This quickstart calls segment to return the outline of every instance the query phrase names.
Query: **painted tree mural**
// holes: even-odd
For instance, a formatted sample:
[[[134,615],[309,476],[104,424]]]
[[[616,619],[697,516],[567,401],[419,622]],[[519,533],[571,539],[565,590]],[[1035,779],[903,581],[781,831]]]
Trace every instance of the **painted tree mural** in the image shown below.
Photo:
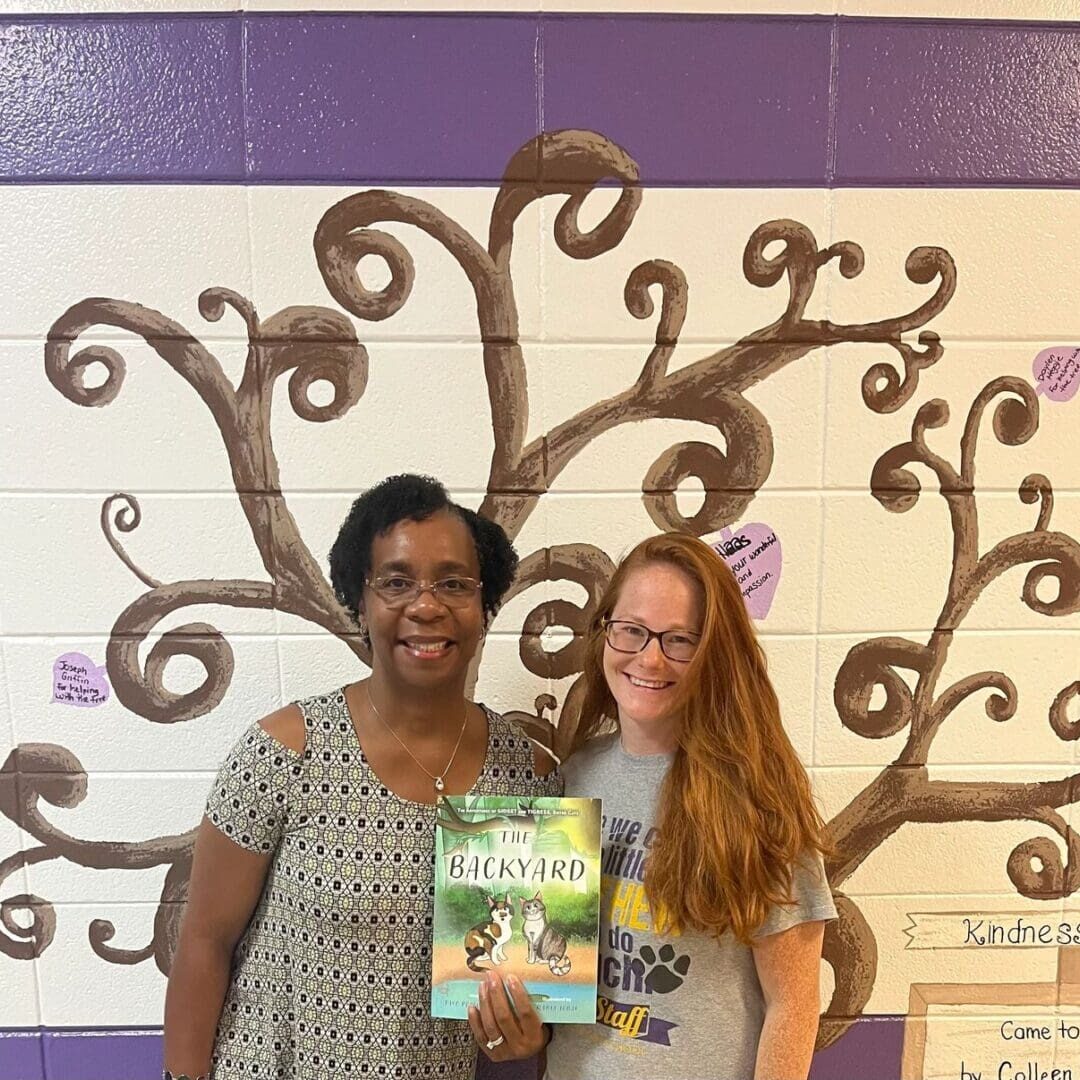
[[[637,265],[624,285],[625,305],[635,319],[655,319],[654,343],[633,383],[526,443],[529,395],[510,265],[516,222],[531,202],[550,196],[566,196],[554,222],[554,241],[567,257],[587,261],[621,244],[643,198],[636,164],[620,147],[597,133],[569,130],[544,134],[514,154],[493,204],[486,246],[429,202],[391,191],[364,190],[328,209],[314,236],[315,255],[327,289],[340,307],[360,321],[387,320],[408,302],[417,269],[404,243],[378,226],[393,222],[421,229],[452,254],[475,295],[494,444],[481,511],[515,537],[568,463],[599,435],[619,425],[655,418],[701,421],[716,429],[724,448],[694,440],[667,447],[646,469],[641,484],[643,502],[656,527],[710,534],[736,522],[771,473],[774,444],[768,419],[743,396],[755,385],[819,348],[840,342],[883,343],[896,351],[896,365],[877,363],[862,375],[862,398],[871,412],[892,413],[914,397],[922,370],[942,359],[943,345],[927,325],[951,302],[957,275],[949,252],[931,246],[913,249],[904,268],[908,280],[934,289],[915,311],[850,326],[805,317],[823,269],[852,280],[863,270],[863,250],[849,240],[821,249],[809,229],[794,220],[769,220],[752,231],[742,256],[745,279],[761,289],[786,284],[787,298],[776,320],[670,373],[687,308],[688,284],[680,268],[659,258]],[[856,644],[835,674],[835,702],[841,723],[860,737],[875,739],[909,731],[903,750],[829,825],[836,852],[827,865],[842,917],[828,928],[825,952],[836,982],[819,1042],[829,1044],[863,1011],[874,985],[878,953],[871,928],[841,886],[866,858],[907,822],[1035,821],[1061,836],[1067,856],[1046,836],[1023,842],[1007,857],[1008,876],[1019,893],[1037,899],[1062,898],[1078,886],[1077,838],[1058,811],[1080,797],[1077,777],[1051,783],[960,783],[929,780],[926,759],[937,732],[961,700],[986,689],[990,719],[1005,722],[1019,709],[1015,685],[1001,672],[974,673],[941,691],[937,685],[954,633],[986,585],[1012,567],[1030,564],[1021,600],[1048,618],[1080,610],[1080,544],[1050,527],[1054,490],[1045,475],[1027,476],[1018,497],[1038,510],[1032,530],[1003,539],[980,555],[974,462],[981,421],[993,402],[993,435],[1007,446],[1024,443],[1037,431],[1040,405],[1030,385],[1006,376],[989,382],[971,406],[960,442],[959,469],[926,448],[924,432],[947,422],[948,404],[936,399],[918,408],[910,440],[880,455],[870,489],[885,510],[902,514],[921,496],[913,464],[930,469],[948,506],[953,534],[952,569],[935,629],[926,643],[880,636]],[[270,421],[277,381],[287,375],[290,407],[304,420],[327,423],[343,416],[364,396],[369,356],[350,320],[333,308],[297,305],[261,319],[248,298],[216,286],[199,296],[200,314],[215,323],[230,310],[244,321],[249,346],[243,376],[234,388],[216,358],[184,325],[129,301],[91,297],[57,318],[45,344],[45,375],[75,405],[103,408],[119,395],[127,373],[123,355],[104,345],[73,346],[90,327],[113,327],[140,336],[206,403],[222,436],[237,493],[268,579],[158,581],[127,555],[120,536],[138,528],[142,512],[135,495],[117,493],[103,503],[100,525],[109,545],[147,590],[116,617],[107,651],[107,671],[121,704],[152,723],[173,724],[204,715],[222,703],[234,672],[230,642],[212,625],[195,621],[158,634],[143,663],[138,652],[166,616],[195,604],[279,609],[323,627],[366,661],[366,649],[305,543],[282,492]],[[91,946],[106,961],[130,965],[150,958],[167,973],[185,898],[194,831],[137,842],[90,842],[66,834],[51,824],[42,804],[72,808],[86,797],[87,776],[75,754],[56,744],[22,744],[0,769],[0,810],[38,844],[0,861],[0,886],[24,865],[61,858],[86,867],[167,868],[152,941],[139,951],[112,948],[113,924],[97,919],[88,927]],[[582,585],[588,601],[551,600],[534,606],[520,629],[520,660],[535,675],[563,680],[582,670],[582,635],[613,565],[606,552],[587,544],[563,544],[524,554],[515,595],[548,581]],[[2,900],[0,950],[27,959],[50,947],[56,914],[46,898],[17,894]],[[581,685],[575,681],[562,705],[546,694],[513,716],[561,750],[572,740]],[[172,657],[193,656],[206,671],[201,684],[186,694],[167,690],[163,676]],[[595,228],[582,229],[578,213],[600,183],[618,185],[618,201]],[[1065,713],[1080,692],[1077,682],[1061,690],[1048,717],[1060,739],[1080,737]],[[693,477],[705,488],[704,504],[690,517],[679,512],[675,491]],[[381,258],[391,278],[381,289],[366,288],[357,267],[366,255]],[[574,632],[568,643],[549,651],[542,635],[555,626]],[[322,381],[333,385],[332,401],[316,405],[308,391]],[[1042,600],[1036,590],[1047,577],[1057,579],[1057,598]],[[86,372],[101,364],[105,381],[88,386]],[[882,708],[869,707],[877,688],[885,690]],[[914,690],[898,671],[914,672]]]

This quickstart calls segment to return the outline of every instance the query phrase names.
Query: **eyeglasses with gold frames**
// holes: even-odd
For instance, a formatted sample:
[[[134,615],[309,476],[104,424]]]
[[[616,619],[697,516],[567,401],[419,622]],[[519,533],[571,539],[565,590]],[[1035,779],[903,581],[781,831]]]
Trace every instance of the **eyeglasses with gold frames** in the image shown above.
[[[480,591],[482,583],[474,578],[456,575],[432,581],[414,579],[398,574],[389,574],[365,580],[380,599],[390,608],[403,607],[414,602],[423,592],[429,591],[437,601],[448,607],[457,608],[467,606]]]

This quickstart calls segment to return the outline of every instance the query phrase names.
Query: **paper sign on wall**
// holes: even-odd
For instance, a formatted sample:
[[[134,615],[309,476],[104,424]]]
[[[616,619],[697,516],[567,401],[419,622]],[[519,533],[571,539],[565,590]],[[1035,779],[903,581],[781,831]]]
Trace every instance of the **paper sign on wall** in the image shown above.
[[[1033,362],[1033,374],[1036,384],[1036,393],[1044,395],[1051,400],[1061,402],[1071,399],[1080,387],[1080,347],[1057,346],[1045,349],[1039,352]]]
[[[735,575],[750,616],[757,620],[765,619],[769,611],[779,582],[782,566],[782,548],[775,531],[767,525],[755,522],[740,526],[735,529],[725,528],[721,533],[721,538],[711,545],[721,556]]]
[[[76,652],[70,652],[58,657],[53,666],[53,688],[51,701],[82,708],[93,707],[103,704],[109,699],[110,691],[106,676],[106,668],[95,665],[86,655]]]

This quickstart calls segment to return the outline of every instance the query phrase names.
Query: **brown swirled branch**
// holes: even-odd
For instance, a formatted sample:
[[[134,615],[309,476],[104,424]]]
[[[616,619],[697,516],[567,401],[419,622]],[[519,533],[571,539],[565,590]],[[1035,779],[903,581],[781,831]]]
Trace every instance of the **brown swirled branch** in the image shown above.
[[[132,561],[119,541],[112,533],[112,526],[124,533],[132,532],[140,525],[142,517],[141,508],[138,501],[134,496],[124,493],[116,493],[103,502],[100,518],[101,529],[108,543],[117,556],[139,580],[151,588],[157,588],[162,583],[143,571]],[[110,522],[110,513],[117,502],[122,504]]]
[[[820,265],[837,256],[850,277],[861,264],[851,253],[854,246],[836,245],[820,253],[809,229],[794,221],[775,221],[759,227],[749,240],[743,266],[749,280],[763,287],[777,283],[786,272],[791,290],[787,310],[775,323],[746,336],[741,341],[663,377],[658,377],[676,341],[662,315],[655,349],[636,385],[589,407],[528,445],[521,454],[521,465],[509,488],[515,492],[530,490],[527,482],[542,474],[546,490],[569,461],[600,434],[620,424],[658,417],[702,420],[720,427],[726,436],[727,452],[703,449],[706,443],[675,450],[647,476],[646,488],[656,488],[660,479],[670,484],[669,475],[703,475],[704,487],[735,493],[699,518],[693,529],[718,528],[741,513],[772,468],[772,439],[766,420],[742,397],[745,391],[817,347],[847,341],[877,341],[897,345],[902,334],[941,312],[954,294],[955,274],[950,256],[939,249],[920,249],[909,258],[908,269],[914,280],[943,278],[933,297],[908,314],[875,323],[847,326],[801,318]],[[512,532],[519,529],[539,496],[504,499],[489,494],[484,509]],[[890,409],[908,400],[917,385],[917,365],[889,400]],[[786,244],[780,255],[765,257],[764,248],[778,239]],[[631,277],[633,295],[640,296],[640,267]],[[679,311],[678,289],[673,286],[671,312]]]
[[[1049,720],[1052,730],[1064,741],[1074,741],[1080,738],[1080,718],[1074,721],[1069,719],[1068,712],[1069,708],[1080,699],[1080,681],[1074,681],[1062,689],[1055,697],[1049,711]]]
[[[463,228],[429,203],[397,193],[377,190],[351,195],[328,210],[317,226],[314,241],[316,256],[323,279],[332,295],[346,310],[363,319],[380,320],[390,317],[405,304],[416,276],[412,258],[397,238],[369,226],[377,222],[393,221],[418,227],[442,245],[461,266],[473,288],[482,343],[495,443],[491,467],[492,483],[500,485],[512,463],[518,459],[527,424],[527,395],[524,362],[518,342],[518,317],[509,270],[507,243],[506,260],[497,261]],[[390,270],[391,280],[382,290],[367,290],[359,276],[358,263],[369,254],[381,257]]]
[[[634,317],[643,320],[653,316],[654,306],[649,291],[653,285],[661,286],[662,303],[661,314],[657,324],[654,347],[646,361],[636,385],[641,392],[647,392],[667,375],[667,368],[678,341],[686,315],[688,299],[688,285],[684,274],[677,266],[664,260],[651,260],[636,267],[627,280],[624,292],[626,307]]]
[[[0,934],[0,951],[14,959],[27,960],[42,954],[51,943],[55,934],[56,918],[53,906],[38,896],[31,894],[17,894],[0,902],[0,924],[5,932]],[[0,862],[0,888],[14,874],[26,866],[49,860],[54,857],[47,847],[39,847],[17,852]],[[5,776],[0,770],[0,799],[4,794]],[[16,912],[23,912],[24,922],[15,919]],[[9,778],[14,792],[14,773],[12,769]],[[9,817],[8,810],[0,804],[0,812]],[[29,915],[29,926],[24,920]]]
[[[142,595],[117,617],[107,646],[106,661],[112,685],[121,704],[154,723],[174,723],[203,715],[219,704],[230,684],[234,666],[232,649],[219,630],[205,623],[190,623],[165,632],[154,644],[143,667],[139,657],[140,646],[164,617],[176,609],[197,604],[210,604],[249,608],[271,608],[274,600],[274,588],[270,583],[236,580],[197,580],[161,585]],[[164,671],[173,656],[188,655],[202,664],[207,678],[195,689],[181,695],[164,686]]]
[[[838,918],[826,924],[822,956],[834,971],[834,986],[830,1001],[821,1019],[817,1040],[817,1049],[831,1045],[844,1034],[862,1012],[869,1000],[876,978],[878,959],[877,942],[872,930],[855,902],[841,892],[834,890],[833,895]]]
[[[958,624],[984,589],[995,579],[1014,566],[1035,562],[1025,577],[1021,592],[1023,603],[1035,613],[1053,617],[1074,614],[1080,610],[1080,545],[1072,536],[1054,531],[1043,531],[1016,535],[1001,541],[982,557],[968,579],[969,591],[958,597],[942,614],[942,625],[952,626]],[[1057,582],[1057,595],[1051,600],[1044,600],[1038,596],[1039,586],[1048,578]]]
[[[950,416],[946,402],[936,398],[920,407],[913,423],[911,441],[892,448],[876,461],[871,478],[872,493],[887,510],[899,513],[909,510],[920,497],[919,479],[906,467],[915,461],[927,465],[937,476],[941,493],[949,507],[953,538],[952,566],[945,601],[926,652],[934,659],[921,671],[917,691],[921,706],[907,709],[903,721],[882,730],[891,735],[911,721],[909,742],[897,760],[900,765],[925,763],[932,740],[947,714],[964,695],[945,694],[934,704],[935,683],[951,641],[951,634],[989,583],[1015,564],[1056,557],[1031,569],[1024,585],[1023,598],[1030,608],[1044,614],[1071,613],[1080,602],[1080,549],[1069,537],[1047,531],[1053,504],[1053,490],[1046,476],[1032,473],[1020,484],[1019,497],[1026,503],[1040,502],[1040,515],[1033,532],[1012,537],[979,558],[978,521],[974,492],[976,447],[981,419],[992,399],[1003,393],[1016,395],[998,403],[992,428],[1000,443],[1019,446],[1032,437],[1038,425],[1038,402],[1030,386],[1010,376],[993,380],[980,391],[969,410],[961,439],[960,472],[926,447],[925,429],[942,427]],[[1036,590],[1045,577],[1055,577],[1059,586],[1057,598],[1050,603],[1039,599]],[[1004,700],[992,698],[994,718],[1013,715],[1015,689]],[[838,696],[842,720],[848,722]],[[843,668],[837,682],[838,693],[842,683]]]
[[[969,411],[961,441],[961,483],[967,488],[973,488],[975,481],[975,458],[980,425],[986,408],[995,397],[1006,393],[1015,394],[1017,398],[1007,398],[998,403],[993,419],[993,430],[998,441],[1004,445],[1017,446],[1025,443],[1037,432],[1039,420],[1039,402],[1034,390],[1026,381],[1013,376],[1002,376],[991,381],[978,394]]]
[[[941,725],[963,700],[982,690],[995,690],[986,699],[984,706],[987,717],[996,722],[1005,722],[1015,715],[1018,705],[1017,689],[1009,677],[1000,672],[987,671],[966,676],[942,692],[935,702],[928,705],[923,701],[919,701],[909,740],[895,762],[899,765],[925,765],[928,759],[932,743]],[[927,680],[925,690],[920,685],[921,697],[931,692],[944,661],[945,647],[938,648],[933,639],[927,651],[939,658],[932,678]]]
[[[100,407],[112,402],[119,393],[127,374],[125,361],[117,351],[105,346],[90,345],[71,356],[72,343],[90,326],[105,325],[133,333],[144,339],[162,359],[189,383],[208,406],[222,434],[235,432],[238,420],[235,394],[217,359],[194,338],[186,328],[157,311],[133,303],[104,298],[89,298],[75,304],[56,320],[48,332],[45,349],[45,372],[53,386],[69,400],[79,405]],[[96,363],[106,368],[106,379],[100,386],[90,388],[85,385],[85,374]]]
[[[161,865],[169,865],[156,922],[154,942],[140,950],[119,950],[106,945],[116,932],[111,922],[95,919],[88,928],[91,947],[102,957],[116,963],[137,963],[154,955],[165,973],[175,940],[180,904],[186,896],[186,883],[196,830],[141,842],[88,841],[75,838],[49,823],[39,807],[41,800],[68,810],[80,804],[87,794],[87,778],[80,761],[68,749],[50,744],[23,744],[13,750],[0,770],[0,813],[43,845],[19,853],[0,862],[0,883],[22,866],[60,858],[93,869],[144,869]],[[21,960],[42,954],[54,938],[57,917],[52,905],[38,896],[18,895],[0,903],[0,920],[7,935],[0,934],[0,950]],[[30,912],[31,926],[22,926],[13,918],[16,911]],[[17,765],[20,781],[17,787],[13,782]]]
[[[567,544],[541,549],[522,561],[513,591],[514,596],[540,581],[569,581],[579,586],[587,592],[585,602],[579,606],[567,600],[558,599],[545,601],[533,608],[524,621],[519,647],[520,657],[527,670],[542,677],[562,679],[582,669],[584,640],[591,628],[592,613],[615,569],[614,563],[604,551],[589,544]],[[541,638],[547,632],[560,626],[570,633],[572,640],[553,652],[545,650]]]
[[[522,211],[535,200],[548,195],[565,194],[569,196],[553,222],[555,241],[564,253],[575,259],[589,259],[614,249],[625,236],[641,203],[638,166],[622,147],[597,132],[578,129],[565,129],[544,133],[524,144],[512,157],[504,173],[503,183],[494,203],[489,232],[488,251],[498,267],[508,273],[514,226]],[[589,194],[603,181],[616,181],[621,187],[618,200],[599,223],[588,231],[580,229],[579,214]]]
[[[926,448],[925,429],[944,425],[949,411],[943,400],[930,401],[917,412],[910,442],[892,448],[878,459],[872,475],[872,492],[885,508],[896,513],[911,509],[920,495],[919,481],[906,466],[918,461],[933,470],[950,510],[953,533],[953,559],[946,600],[934,631],[925,647],[897,637],[863,642],[851,649],[836,678],[835,701],[842,723],[864,737],[887,737],[909,726],[908,740],[895,764],[887,767],[828,824],[833,851],[826,861],[830,883],[837,888],[891,835],[908,822],[934,822],[1030,820],[1048,827],[1065,842],[1065,862],[1056,843],[1042,835],[1016,845],[1005,864],[1011,883],[1022,895],[1047,901],[1071,895],[1080,884],[1080,839],[1057,810],[1080,799],[1080,776],[1039,783],[960,783],[929,780],[926,768],[930,747],[941,725],[962,701],[981,690],[992,690],[984,706],[988,716],[999,723],[1011,719],[1019,708],[1015,683],[1001,672],[982,672],[965,677],[935,697],[936,687],[956,627],[988,584],[1012,566],[1035,561],[1024,582],[1023,602],[1042,614],[1064,614],[1080,610],[1080,546],[1069,537],[1048,531],[1054,493],[1045,475],[1031,474],[1019,485],[1020,500],[1041,505],[1034,531],[1005,539],[980,558],[974,489],[976,445],[980,421],[989,403],[1000,393],[1014,394],[995,409],[994,432],[1000,442],[1014,446],[1029,440],[1038,426],[1038,403],[1029,387],[1008,377],[992,381],[978,394],[969,412],[961,440],[960,471]],[[1080,692],[1080,683],[1063,689],[1050,708],[1050,725],[1061,738],[1073,738],[1076,728],[1065,718],[1066,704]],[[1046,577],[1056,578],[1059,592],[1053,602],[1040,599],[1035,591]],[[886,688],[885,706],[871,713],[868,705],[876,685]],[[895,669],[908,668],[917,672],[914,691]]]
[[[915,249],[906,257],[905,272],[910,281],[925,285],[940,277],[939,286],[930,298],[914,310],[899,317],[862,324],[836,324],[826,320],[805,320],[804,312],[815,285],[818,269],[836,258],[841,275],[848,280],[860,275],[866,262],[861,246],[846,240],[819,252],[812,233],[798,222],[782,219],[763,224],[752,234],[744,253],[743,268],[747,280],[760,287],[771,287],[786,273],[789,280],[789,301],[784,313],[775,323],[752,336],[826,344],[850,341],[886,343],[896,350],[905,362],[903,381],[889,365],[876,365],[863,376],[863,397],[869,407],[879,412],[893,412],[909,399],[917,388],[919,371],[937,362],[943,352],[938,335],[930,332],[920,333],[919,342],[925,349],[919,353],[901,336],[926,324],[946,307],[956,290],[956,268],[951,256],[941,248],[923,246]],[[775,256],[765,256],[766,246],[781,241],[785,247]]]
[[[138,964],[152,957],[161,973],[168,976],[179,939],[179,933],[188,892],[193,850],[193,844],[191,849],[178,854],[167,872],[155,918],[153,936],[146,946],[136,949],[122,949],[107,944],[115,937],[116,927],[110,920],[93,919],[88,929],[88,935],[92,950],[108,962],[124,965]]]
[[[304,420],[323,421],[340,418],[360,399],[366,386],[369,361],[348,319],[339,313],[318,307],[290,307],[261,323],[253,304],[232,290],[210,287],[199,296],[199,311],[209,322],[219,321],[228,309],[238,312],[248,332],[249,346],[243,377],[234,391],[219,363],[184,327],[152,309],[115,300],[91,299],[75,305],[56,321],[47,338],[45,359],[46,375],[61,392],[76,404],[98,406],[114,401],[128,372],[121,356],[113,349],[89,345],[72,356],[71,345],[90,325],[111,325],[139,335],[192,386],[211,410],[227,451],[236,491],[270,582],[203,581],[163,585],[134,565],[110,529],[109,515],[115,500],[126,499],[128,506],[116,513],[115,528],[127,533],[139,525],[140,509],[133,496],[114,495],[102,509],[102,528],[115,553],[151,590],[118,617],[107,659],[110,678],[123,705],[157,722],[172,722],[200,715],[221,701],[232,675],[232,654],[219,631],[203,623],[190,624],[168,632],[152,649],[144,674],[137,655],[139,645],[166,612],[198,602],[251,607],[279,607],[338,633],[363,657],[367,654],[303,540],[281,492],[278,467],[271,440],[270,414],[275,380],[290,371],[289,394],[293,408]],[[165,690],[161,675],[166,662],[179,652],[197,657],[209,678],[191,694],[177,695]],[[326,405],[314,405],[308,391],[319,380],[331,383],[335,397]],[[106,381],[95,389],[85,387],[85,373],[94,363],[106,366]]]
[[[138,842],[82,841],[52,826],[41,813],[39,803],[42,799],[52,805],[70,809],[80,804],[86,796],[87,777],[77,757],[65,748],[51,744],[21,744],[11,755],[17,759],[21,783],[16,796],[12,821],[47,848],[51,857],[59,856],[89,868],[113,868],[119,866],[135,869],[142,869],[169,863],[191,848],[195,831]],[[7,817],[7,806],[1,808]]]
[[[1080,862],[1076,857],[1077,837],[1055,811],[1080,799],[1080,774],[1058,780],[1021,783],[930,781],[925,766],[888,766],[828,824],[834,852],[825,859],[829,880],[834,887],[839,886],[890,836],[907,823],[934,823],[1030,820],[1048,825],[1066,840],[1070,863],[1064,868],[1052,842],[1024,841],[1010,856],[1008,871],[1015,886],[1025,895],[1043,899],[1060,898],[1075,891]],[[1023,861],[1029,856],[1043,859],[1045,869],[1037,872]]]
[[[934,652],[929,648],[899,637],[881,637],[860,642],[851,648],[838,671],[834,686],[834,703],[842,725],[863,738],[878,739],[890,737],[911,724],[916,713],[914,695],[906,680],[897,673],[897,668],[916,671],[920,684],[935,666]],[[885,691],[885,703],[879,708],[871,711],[870,702],[878,686]]]
[[[1054,497],[1052,487],[1047,477],[1039,473],[1028,474],[1022,482],[1018,490],[1018,495],[1022,502],[1029,505],[1039,502],[1039,513],[1033,532],[1048,531],[1054,505]]]

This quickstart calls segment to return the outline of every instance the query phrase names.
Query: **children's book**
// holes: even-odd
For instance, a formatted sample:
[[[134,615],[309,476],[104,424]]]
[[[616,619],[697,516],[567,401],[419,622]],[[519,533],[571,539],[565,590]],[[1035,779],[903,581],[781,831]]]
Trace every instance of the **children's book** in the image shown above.
[[[488,971],[519,976],[541,1020],[552,1023],[588,1023],[595,1022],[601,837],[601,801],[582,798],[479,796],[443,796],[437,807],[432,989],[432,1016],[465,1019],[469,1005],[478,1005],[478,987]]]

